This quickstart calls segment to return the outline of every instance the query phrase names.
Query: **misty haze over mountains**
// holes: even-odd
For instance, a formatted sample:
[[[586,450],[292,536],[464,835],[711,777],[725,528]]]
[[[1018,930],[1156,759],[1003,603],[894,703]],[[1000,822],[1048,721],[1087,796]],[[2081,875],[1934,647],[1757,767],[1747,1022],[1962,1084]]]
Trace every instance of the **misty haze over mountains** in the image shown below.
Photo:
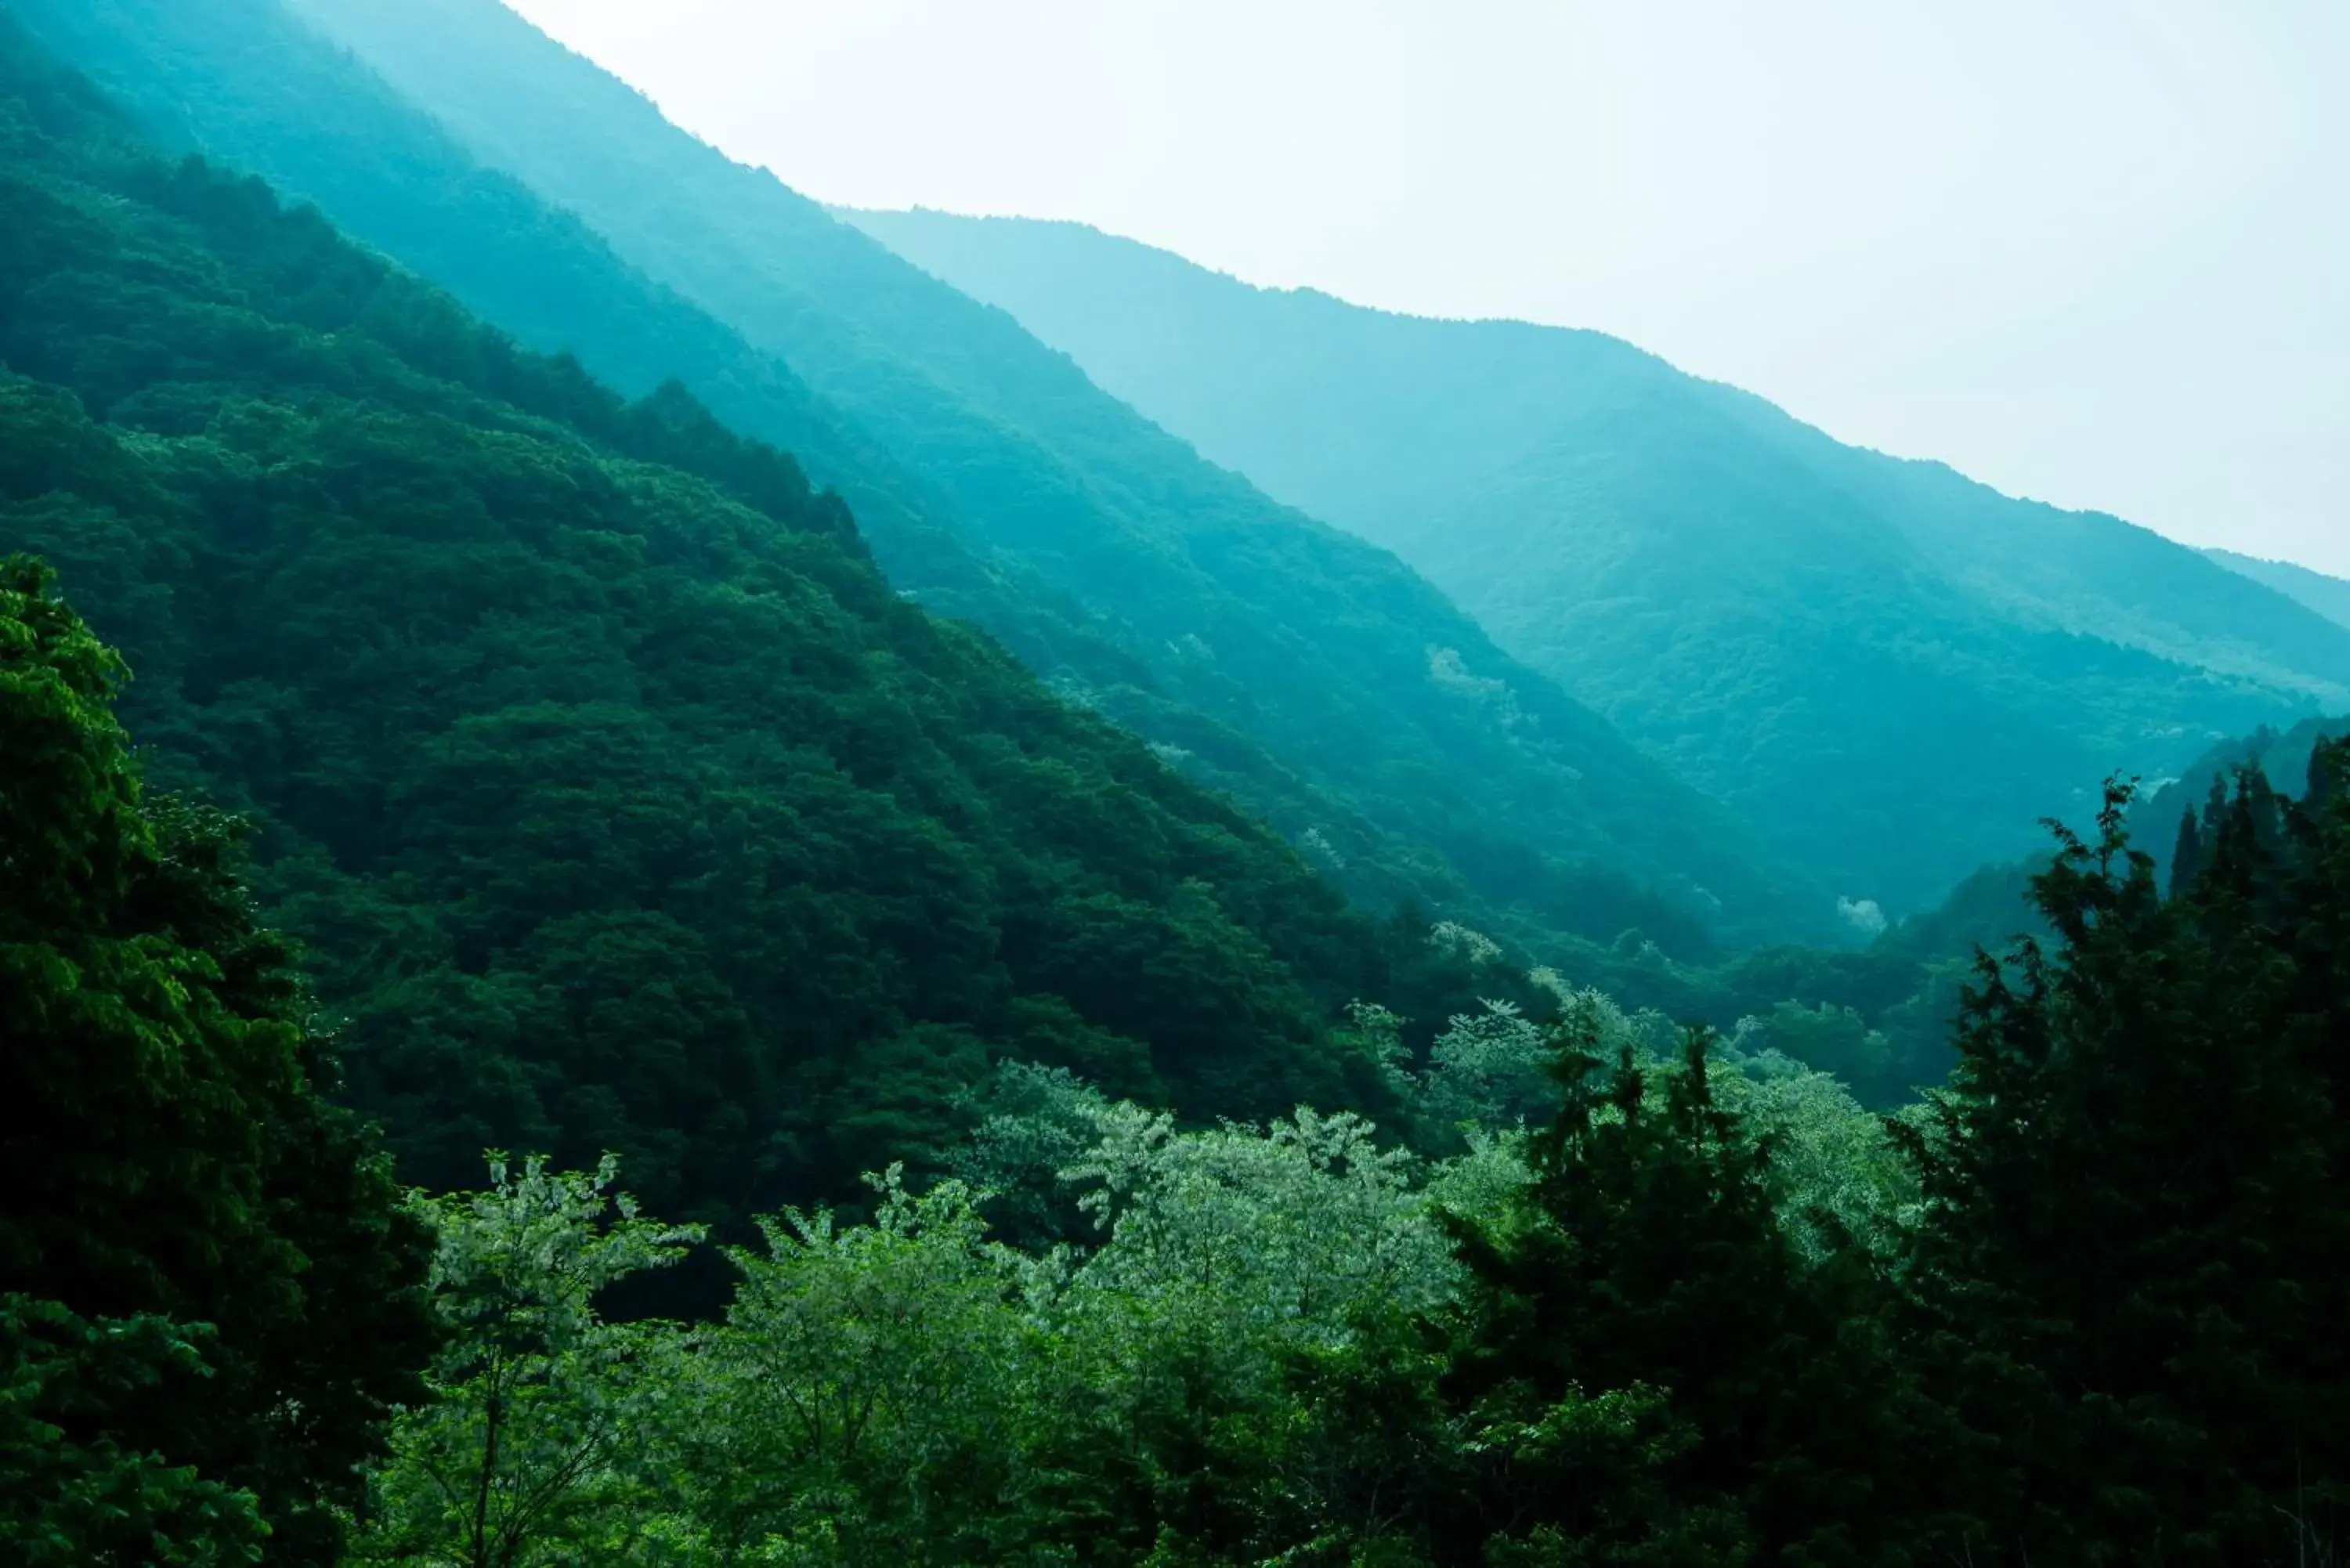
[[[1982,860],[2022,850],[2038,817],[2115,765],[2163,777],[2220,735],[2345,701],[2350,646],[2339,623],[2253,588],[2184,547],[2112,518],[2012,501],[1936,465],[1898,462],[1838,445],[1752,397],[1689,378],[1615,338],[1513,323],[1444,323],[1360,309],[1308,291],[1262,291],[1076,225],[916,213],[846,214],[940,276],[1005,308],[1114,393],[1281,498],[1392,548],[1481,618],[1504,648],[1559,681],[1839,883],[1913,909]]]
[[[2265,585],[2341,625],[2350,626],[2350,582],[2290,563],[2262,559],[2216,547],[2204,553],[2236,572]]]
[[[1865,452],[1613,337],[1502,321],[1430,321],[1238,282],[1083,226],[830,209],[682,132],[642,96],[494,0],[0,0],[0,1559],[12,1563],[883,1568],[921,1563],[1497,1568],[2338,1562],[2350,1502],[2350,583],[2004,496],[1945,466]]]

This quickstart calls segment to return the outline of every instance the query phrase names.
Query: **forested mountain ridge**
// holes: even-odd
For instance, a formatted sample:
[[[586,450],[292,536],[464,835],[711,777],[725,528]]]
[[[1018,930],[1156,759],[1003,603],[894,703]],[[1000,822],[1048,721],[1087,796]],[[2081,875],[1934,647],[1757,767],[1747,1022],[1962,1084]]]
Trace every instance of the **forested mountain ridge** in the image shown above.
[[[1686,787],[1550,682],[1501,655],[1475,625],[1388,555],[1280,508],[1117,403],[1005,317],[945,288],[759,171],[739,169],[661,120],[650,105],[495,5],[311,6],[303,14],[352,44],[465,144],[466,151],[267,0],[17,1],[46,38],[131,99],[159,134],[253,167],[543,348],[570,345],[631,391],[671,369],[748,434],[810,442],[813,472],[845,487],[891,580],[926,603],[985,625],[1058,687],[1140,732],[1185,771],[1270,820],[1367,908],[1410,898],[1590,970],[1627,927],[1680,954],[1701,952],[1711,938],[1835,937],[1834,897],[1758,845],[1759,833]],[[660,302],[728,338],[691,364],[608,363],[597,314],[564,320],[594,280],[610,311],[630,265],[678,292]],[[743,383],[789,375],[794,386],[755,408]],[[567,213],[536,205],[490,170],[516,173]]]
[[[2148,802],[2117,781],[2033,861],[1986,868],[1864,950],[1769,947],[1697,963],[1638,938],[1564,946],[1644,989],[1634,1006],[1410,907],[1373,923],[1277,833],[882,573],[851,505],[729,421],[797,430],[911,530],[928,491],[779,359],[632,275],[571,219],[420,151],[411,119],[316,100],[320,150],[351,135],[406,178],[416,239],[492,293],[518,256],[550,263],[542,327],[579,307],[633,377],[676,335],[733,414],[652,378],[615,391],[569,356],[539,354],[265,182],[140,129],[244,48],[255,83],[316,91],[315,50],[268,0],[69,9],[101,30],[143,13],[165,59],[135,115],[39,47],[0,0],[0,1563],[199,1568],[1877,1568],[2341,1563],[2350,1518],[2350,742],[2319,719],[2214,747]],[[1118,651],[940,529],[961,585],[1112,659]]]
[[[2042,815],[2077,807],[2109,769],[2174,772],[2214,739],[2350,701],[2350,637],[2315,615],[2122,521],[2010,500],[1936,464],[1902,462],[1841,445],[1752,395],[1698,379],[1606,335],[1498,321],[1443,322],[1366,310],[1311,291],[1258,290],[1149,247],[1071,224],[879,212],[844,214],[944,279],[1005,307],[1122,398],[1284,499],[1394,548],[1482,619],[1503,648],[1544,671],[1760,824],[1845,892],[1901,911],[1928,905],[1975,865],[2023,852]]]
[[[2210,548],[2201,553],[2232,571],[2262,584],[2345,627],[2350,627],[2350,582],[2289,563],[2262,559],[2224,549]]]
[[[536,357],[252,180],[155,156],[81,79],[49,64],[0,17],[0,552],[44,556],[136,673],[124,704],[153,779],[247,815],[264,903],[302,940],[322,1001],[342,1016],[350,1100],[386,1122],[408,1180],[462,1182],[488,1145],[545,1148],[576,1161],[616,1149],[673,1210],[723,1219],[931,1150],[962,1124],[957,1101],[1002,1056],[1053,1061],[1204,1116],[1380,1098],[1376,1070],[1332,1032],[1340,1004],[1389,988],[1379,936],[1276,836],[1168,769],[1141,742],[1052,695],[987,637],[907,603],[875,569],[838,498],[812,491],[789,458],[731,434],[676,388],[627,403],[565,359]]]

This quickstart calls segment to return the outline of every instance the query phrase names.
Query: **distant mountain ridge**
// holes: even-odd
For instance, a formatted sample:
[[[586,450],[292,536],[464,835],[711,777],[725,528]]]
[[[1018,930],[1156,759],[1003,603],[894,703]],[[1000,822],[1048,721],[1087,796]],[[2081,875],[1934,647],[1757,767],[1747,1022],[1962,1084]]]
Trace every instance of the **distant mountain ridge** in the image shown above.
[[[57,47],[120,91],[172,139],[255,169],[543,349],[568,348],[631,391],[674,373],[738,428],[803,452],[818,480],[844,485],[884,569],[929,607],[985,625],[1062,691],[1138,731],[1190,774],[1262,814],[1371,907],[1405,898],[1494,921],[1498,934],[1541,941],[1570,934],[1604,944],[1627,926],[1685,952],[1716,931],[1735,940],[1835,934],[1833,894],[1760,847],[1758,835],[1492,645],[1477,625],[1388,554],[1280,506],[1120,405],[1007,317],[940,284],[760,171],[737,167],[667,123],[639,97],[489,0],[20,0],[19,10]]]
[[[2040,815],[2078,810],[2107,771],[2174,772],[2216,738],[2350,702],[2350,638],[2344,628],[2142,528],[2004,497],[1947,469],[1846,447],[1751,394],[1699,379],[1605,334],[1502,321],[1437,321],[1365,309],[1311,290],[1263,290],[1083,225],[920,213],[844,214],[946,281],[1004,307],[1118,396],[1278,497],[1393,548],[1481,618],[1497,640],[1768,828],[1811,868],[1896,910],[1924,908],[1973,867],[2033,849]]]
[[[2263,585],[2337,623],[2350,628],[2350,582],[2291,563],[2263,559],[2220,548],[2207,548],[2201,553],[2230,570]]]

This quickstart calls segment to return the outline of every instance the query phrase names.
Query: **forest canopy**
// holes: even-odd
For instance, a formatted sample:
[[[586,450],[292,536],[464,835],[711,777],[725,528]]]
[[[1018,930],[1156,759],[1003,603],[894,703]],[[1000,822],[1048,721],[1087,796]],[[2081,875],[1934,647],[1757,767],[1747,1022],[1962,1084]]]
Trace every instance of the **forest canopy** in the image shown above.
[[[332,1047],[307,1030],[283,944],[255,928],[223,860],[218,824],[147,795],[107,711],[120,668],[21,559],[0,583],[0,733],[26,767],[0,797],[0,853],[30,896],[0,924],[0,970],[34,1091],[5,1142],[17,1203],[0,1230],[0,1542],[47,1562],[1450,1563],[2023,1563],[2328,1561],[2350,1505],[2350,1386],[2333,1329],[2350,1310],[2342,1089],[2350,1020],[2350,742],[2317,746],[2298,802],[2251,772],[2187,833],[2194,871],[2167,895],[2124,829],[2127,790],[2116,785],[2091,841],[2064,835],[2032,891],[2054,938],[1980,961],[1948,1089],[1892,1118],[1866,1114],[1831,1076],[1551,981],[1554,1023],[1498,1003],[1454,1018],[1422,1057],[1378,1007],[1354,1010],[1354,1042],[1383,1076],[1401,1144],[1359,1116],[1314,1111],[1192,1130],[1055,1066],[999,1063],[936,1179],[869,1173],[864,1219],[785,1207],[726,1254],[729,1299],[698,1324],[619,1312],[627,1290],[688,1262],[708,1234],[640,1210],[609,1155],[585,1170],[492,1152],[484,1186],[394,1203],[382,1164],[320,1095]],[[120,1180],[137,1167],[173,1173],[171,1210]],[[258,1316],[238,1290],[265,1259],[280,1272]]]
[[[1544,1565],[2337,1563],[2350,1533],[2350,742],[2320,724],[2221,748],[2149,805],[2116,781],[2094,823],[1853,951],[1762,947],[1712,964],[1642,934],[1561,943],[1624,996],[1413,903],[1366,913],[1276,832],[883,576],[842,498],[673,385],[623,398],[566,357],[534,354],[256,180],[154,151],[119,109],[0,20],[0,1557],[33,1564],[449,1563],[472,1568],[953,1563]]]
[[[599,380],[637,398],[676,378],[737,432],[788,449],[822,484],[839,488],[892,584],[931,609],[984,627],[1056,691],[1147,739],[1168,763],[1274,827],[1354,901],[1381,912],[1407,900],[1492,934],[1514,951],[1598,971],[1627,930],[1679,961],[1703,963],[1750,941],[1845,940],[1832,891],[1754,846],[1754,828],[1688,786],[1558,687],[1498,652],[1480,627],[1388,554],[1269,499],[1139,417],[1013,323],[905,263],[762,171],[737,167],[494,0],[304,5],[272,0],[14,0],[27,27],[109,86],[160,145],[255,173],[532,348],[574,353]]]
[[[249,180],[149,156],[70,81],[52,76],[12,109],[0,184],[0,542],[45,556],[137,671],[125,701],[156,776],[250,819],[256,889],[306,946],[320,1001],[339,1016],[351,1102],[383,1118],[411,1180],[461,1180],[490,1144],[541,1147],[573,1164],[618,1149],[647,1199],[705,1219],[832,1188],[887,1157],[923,1158],[954,1099],[1005,1054],[1076,1068],[1110,1087],[1214,1116],[1376,1098],[1376,1079],[1336,1044],[1327,1023],[1348,995],[1380,990],[1381,940],[1274,836],[1172,774],[1139,742],[1052,696],[986,639],[905,603],[874,569],[839,503],[810,490],[789,458],[735,438],[675,389],[626,404],[565,360],[533,357]]]

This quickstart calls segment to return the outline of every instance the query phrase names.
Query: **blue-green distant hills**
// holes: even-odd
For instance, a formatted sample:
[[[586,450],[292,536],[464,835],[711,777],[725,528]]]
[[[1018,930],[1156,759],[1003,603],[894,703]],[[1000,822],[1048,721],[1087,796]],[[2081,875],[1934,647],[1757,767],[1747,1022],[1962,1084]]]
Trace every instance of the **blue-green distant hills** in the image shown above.
[[[1548,952],[1579,941],[1605,949],[1627,930],[1680,954],[1738,941],[1836,934],[1835,890],[1489,638],[1478,623],[1388,552],[1279,503],[1116,400],[1007,316],[938,281],[764,172],[736,165],[667,122],[642,97],[486,0],[21,0],[16,12],[45,41],[134,109],[151,135],[262,176],[535,348],[575,354],[590,372],[633,396],[678,379],[735,431],[790,450],[819,483],[840,490],[890,581],[930,609],[983,625],[1063,694],[1134,730],[1194,780],[1220,789],[1275,827],[1367,909],[1411,901]]]
[[[2210,548],[2202,553],[2233,572],[2270,587],[2342,626],[2350,627],[2350,582],[2292,564],[2259,558],[2223,549]]]
[[[2350,631],[2281,581],[2254,582],[2127,522],[2011,499],[1950,470],[1845,446],[1754,396],[1699,379],[1606,335],[1513,323],[1436,321],[1364,309],[1316,292],[1259,290],[1164,252],[1069,224],[923,213],[847,214],[939,277],[1001,306],[1121,399],[1278,498],[1393,549],[1480,618],[1503,649],[1559,681],[1701,786],[1738,806],[1840,891],[1903,910],[1927,905],[1978,865],[2029,849],[2044,814],[2083,814],[2106,773],[2174,774],[2220,736],[2281,724],[2350,700]]]

